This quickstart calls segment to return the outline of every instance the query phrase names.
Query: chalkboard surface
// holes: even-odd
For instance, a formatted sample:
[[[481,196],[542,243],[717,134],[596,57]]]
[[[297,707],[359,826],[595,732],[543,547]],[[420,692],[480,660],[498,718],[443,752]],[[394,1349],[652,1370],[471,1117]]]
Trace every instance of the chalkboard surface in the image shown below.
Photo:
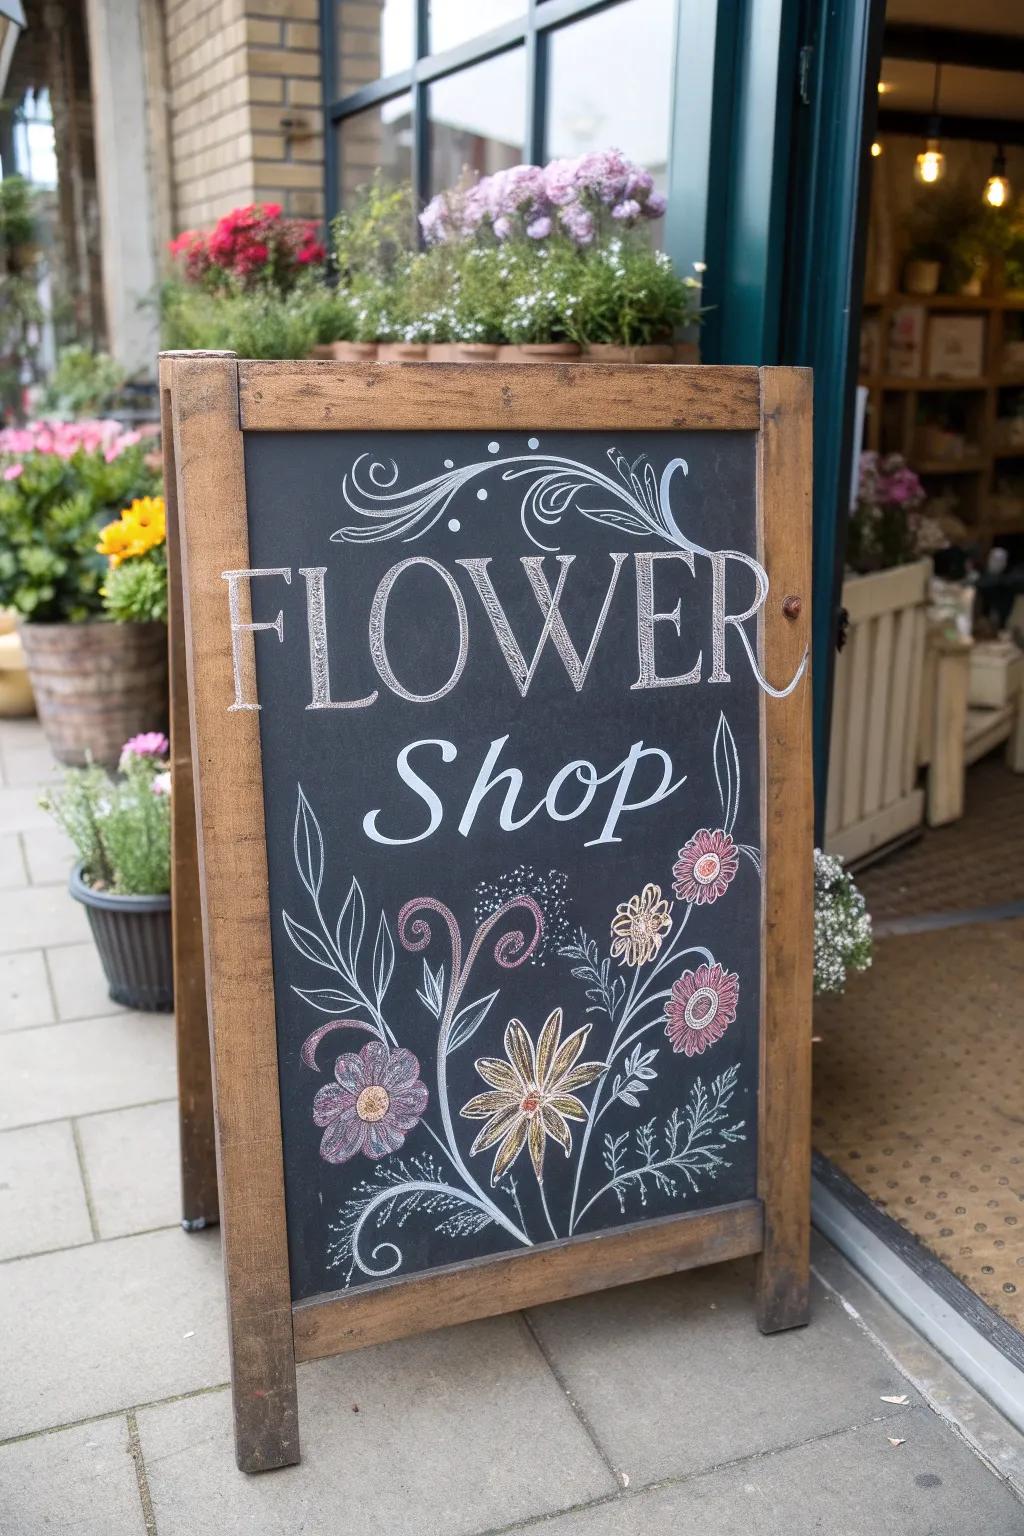
[[[751,648],[754,625],[730,623],[758,601],[754,432],[545,432],[257,432],[244,439],[251,593],[261,737],[291,1281],[294,1300],[755,1195],[761,896],[759,681]]]

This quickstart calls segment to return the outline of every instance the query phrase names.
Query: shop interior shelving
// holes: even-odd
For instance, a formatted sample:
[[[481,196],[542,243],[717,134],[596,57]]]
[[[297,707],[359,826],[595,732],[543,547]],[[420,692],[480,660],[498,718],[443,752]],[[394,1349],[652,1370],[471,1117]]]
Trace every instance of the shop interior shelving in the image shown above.
[[[890,325],[893,311],[915,306],[925,311],[920,370],[915,377],[892,376],[883,371],[862,374],[859,381],[868,391],[864,446],[885,453],[900,452],[921,477],[930,496],[954,493],[956,514],[984,546],[1003,536],[1024,534],[1024,442],[1007,442],[1003,421],[1014,412],[1014,391],[1024,391],[1024,362],[1007,365],[1006,347],[1024,339],[1024,292],[982,296],[892,294],[865,296],[864,321],[878,317],[877,353],[883,367],[887,356]],[[975,378],[926,377],[931,318],[935,315],[981,315],[984,324],[982,372]],[[926,457],[919,450],[922,407],[926,412],[930,396],[937,405],[943,396],[965,423],[963,452],[955,457]],[[1020,487],[1019,494],[999,490],[1007,482]]]

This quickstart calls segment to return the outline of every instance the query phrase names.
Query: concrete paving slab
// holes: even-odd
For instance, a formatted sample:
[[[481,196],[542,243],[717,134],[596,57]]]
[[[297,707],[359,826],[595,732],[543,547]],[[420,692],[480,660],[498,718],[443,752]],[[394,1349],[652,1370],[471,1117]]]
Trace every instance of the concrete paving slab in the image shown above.
[[[70,1428],[0,1447],[0,1530],[9,1536],[144,1536],[147,1531],[124,1416],[104,1421]]]
[[[0,788],[0,833],[16,832],[53,825],[51,817],[38,803],[39,789],[28,786]]]
[[[1005,1484],[999,1480],[925,1408],[904,1413],[886,1425],[865,1426],[633,1496],[626,1493],[602,1505],[547,1522],[516,1527],[521,1536],[705,1536],[852,1536],[1019,1536],[1024,1527],[1024,1508]],[[889,1435],[905,1442],[893,1447]]]
[[[3,755],[4,783],[10,787],[36,786],[40,787],[59,780],[65,769],[55,760],[45,741],[29,739],[22,741],[17,739],[12,743],[5,743]]]
[[[20,888],[27,884],[28,876],[18,833],[9,832],[0,835],[0,890]]]
[[[0,1032],[54,1022],[54,1005],[42,950],[33,949],[0,956]]]
[[[688,1473],[901,1411],[879,1398],[909,1391],[906,1383],[822,1287],[815,1287],[813,1319],[809,1327],[767,1336],[758,1333],[753,1308],[753,1260],[719,1266],[535,1310],[529,1316],[547,1355],[617,1471],[628,1475],[633,1486]]]
[[[78,1129],[94,1212],[101,1238],[110,1238],[181,1223],[178,1104],[171,1102],[89,1116],[78,1122]]]
[[[81,1247],[0,1265],[0,1315],[8,1323],[0,1332],[0,1424],[4,1437],[13,1436],[226,1382],[228,1369],[224,1295],[218,1236],[214,1231],[190,1234],[175,1229]]]
[[[53,985],[59,1020],[83,1019],[126,1011],[111,999],[108,984],[94,943],[90,939],[83,943],[58,946],[47,950],[47,962]]]
[[[176,1093],[174,1028],[171,1016],[126,1012],[114,1016],[0,1034],[0,1129],[71,1117],[169,1098]]]
[[[396,1536],[463,1536],[568,1507],[613,1491],[616,1485],[517,1316],[437,1332],[301,1367],[298,1374],[302,1465],[252,1478],[238,1472],[234,1462],[229,1394],[210,1394],[140,1411],[138,1423],[158,1531],[203,1536],[288,1536],[370,1528]]]
[[[60,945],[84,941],[90,936],[85,910],[80,903],[73,901],[63,886],[28,886],[23,889],[0,891],[0,954],[40,946]]]
[[[71,1124],[61,1122],[0,1133],[0,1261],[88,1242],[93,1236]]]
[[[47,826],[24,831],[20,835],[30,880],[34,884],[67,884],[69,873],[75,861],[73,845],[61,828],[51,823]]]

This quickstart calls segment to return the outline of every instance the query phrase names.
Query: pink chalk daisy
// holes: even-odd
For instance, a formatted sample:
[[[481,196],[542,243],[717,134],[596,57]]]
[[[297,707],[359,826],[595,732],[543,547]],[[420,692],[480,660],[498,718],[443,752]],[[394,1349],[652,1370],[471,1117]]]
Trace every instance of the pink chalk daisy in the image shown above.
[[[674,1053],[684,1052],[688,1057],[702,1053],[724,1035],[729,1024],[735,1021],[739,992],[738,974],[724,971],[720,964],[710,966],[703,964],[694,971],[684,971],[673,985],[671,998],[667,1004],[665,1033],[671,1041]]]
[[[319,1089],[313,1101],[313,1122],[324,1129],[319,1155],[329,1163],[342,1163],[361,1153],[375,1160],[396,1151],[419,1121],[428,1103],[428,1090],[419,1077],[419,1061],[405,1048],[392,1049],[377,1039],[364,1046],[358,1053],[339,1054],[334,1069],[335,1081]]]
[[[693,835],[679,852],[677,861],[673,867],[674,893],[681,900],[699,905],[711,904],[721,897],[736,874],[738,866],[738,852],[731,836],[722,829],[712,830],[702,828]]]

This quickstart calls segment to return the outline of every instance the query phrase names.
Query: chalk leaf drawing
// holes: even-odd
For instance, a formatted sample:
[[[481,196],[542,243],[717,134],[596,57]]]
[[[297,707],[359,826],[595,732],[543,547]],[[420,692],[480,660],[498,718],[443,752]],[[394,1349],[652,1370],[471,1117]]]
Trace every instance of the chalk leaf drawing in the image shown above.
[[[318,975],[330,971],[330,984],[292,987],[301,1004],[328,1017],[305,1034],[299,1070],[321,1074],[321,1042],[334,1033],[353,1031],[371,1038],[333,1055],[330,1079],[312,1094],[310,1114],[325,1165],[347,1166],[326,1254],[344,1284],[395,1274],[405,1262],[400,1236],[409,1221],[426,1221],[451,1244],[492,1227],[508,1246],[526,1246],[572,1235],[582,1224],[642,1211],[653,1190],[677,1206],[718,1179],[746,1128],[731,1108],[740,1068],[735,1058],[709,1079],[685,1075],[691,1058],[728,1052],[741,997],[741,977],[691,937],[690,925],[739,878],[739,852],[760,872],[759,850],[733,841],[740,793],[739,757],[724,713],[713,743],[720,825],[692,833],[666,861],[660,879],[673,878],[674,902],[654,877],[608,911],[609,954],[583,929],[568,930],[565,876],[522,867],[477,889],[472,933],[464,933],[454,912],[433,895],[414,897],[395,914],[369,914],[361,882],[353,876],[334,922],[326,909],[331,882],[323,834],[313,808],[299,786],[293,836],[295,866],[309,906],[304,923],[282,911],[281,924],[297,956]],[[544,1024],[522,1022],[515,1004],[515,972],[547,953],[552,979]],[[479,1048],[473,1067],[484,1089],[452,1108],[449,1060],[472,1041]],[[627,1125],[660,1075],[679,1089],[677,1107],[632,1129]],[[412,1015],[427,1019],[433,1045],[427,1063],[399,1037]],[[567,1160],[569,1179],[548,1177],[554,1146]],[[400,953],[422,957],[422,970],[398,963]],[[469,989],[478,968],[489,981]],[[548,928],[559,936],[548,950]]]

